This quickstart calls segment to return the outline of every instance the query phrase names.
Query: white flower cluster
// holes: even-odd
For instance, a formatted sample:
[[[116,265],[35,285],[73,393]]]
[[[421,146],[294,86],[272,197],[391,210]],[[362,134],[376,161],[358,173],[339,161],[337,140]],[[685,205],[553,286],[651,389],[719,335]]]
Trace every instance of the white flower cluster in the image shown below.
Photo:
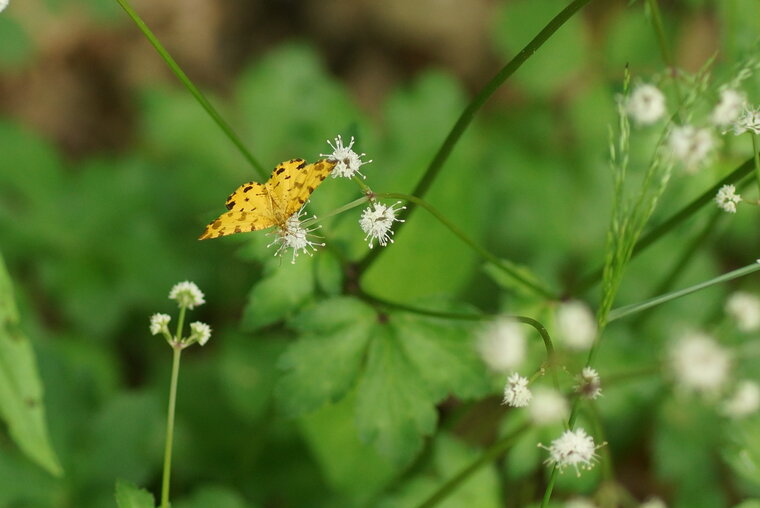
[[[205,304],[204,295],[195,283],[188,281],[184,281],[173,286],[169,294],[169,299],[176,300],[180,308],[192,309],[197,306]]]
[[[370,204],[363,212],[359,222],[362,230],[366,233],[365,240],[368,240],[370,248],[373,248],[373,243],[376,239],[381,246],[386,246],[388,242],[393,243],[393,232],[391,228],[394,222],[404,222],[404,220],[396,218],[398,212],[406,208],[403,206],[396,208],[401,202],[388,206],[378,202]]]
[[[303,205],[300,210],[287,219],[284,225],[273,232],[268,234],[275,236],[275,239],[266,247],[278,246],[273,256],[281,255],[288,249],[292,250],[291,264],[294,264],[300,252],[312,255],[312,251],[316,251],[317,246],[323,246],[326,244],[313,241],[311,238],[317,238],[313,233],[322,226],[305,227],[301,219],[306,213]],[[316,220],[316,215],[311,218]]]
[[[760,108],[753,108],[746,106],[743,111],[736,120],[733,126],[734,134],[739,135],[743,134],[746,132],[751,132],[754,134],[760,134]]]
[[[352,177],[356,174],[365,177],[359,170],[362,165],[371,163],[371,160],[365,162],[360,159],[366,155],[366,153],[358,154],[352,150],[355,141],[353,135],[348,146],[344,146],[342,138],[339,134],[335,139],[333,144],[329,139],[327,142],[333,150],[330,154],[320,154],[320,156],[326,157],[330,160],[338,162],[333,169],[332,174],[333,178],[341,177],[348,178]]]
[[[742,200],[741,195],[736,193],[735,185],[723,185],[719,190],[714,199],[719,208],[728,213],[736,213],[736,207]]]
[[[156,335],[160,333],[169,334],[168,325],[171,319],[169,315],[160,313],[156,313],[151,316],[150,321],[150,332],[152,335]]]
[[[156,313],[151,316],[149,328],[151,335],[163,334],[166,340],[172,347],[183,348],[188,346],[196,342],[202,346],[206,344],[211,336],[211,330],[210,325],[197,321],[190,324],[190,333],[189,337],[185,338],[180,337],[181,330],[177,330],[177,336],[172,336],[168,328],[171,318],[168,314]],[[188,281],[184,281],[173,286],[169,294],[169,298],[176,301],[183,312],[187,309],[191,309],[205,303],[204,295],[195,283]]]
[[[590,348],[596,336],[597,330],[597,324],[591,311],[585,303],[576,300],[561,303],[557,308],[556,317],[557,334],[567,347],[574,350],[586,350]]]
[[[517,373],[513,373],[508,379],[504,389],[503,400],[503,404],[512,407],[526,407],[530,402],[532,398],[532,394],[528,388],[528,379]]]
[[[760,329],[760,297],[753,294],[742,291],[737,291],[730,296],[727,301],[725,306],[725,310],[728,315],[736,321],[737,327],[741,332],[751,332]]]
[[[477,343],[479,353],[482,359],[491,370],[498,372],[507,372],[518,368],[524,360],[526,353],[526,341],[523,326],[513,319],[506,317],[499,317],[482,330]]]
[[[547,447],[539,443],[539,447],[546,449],[549,453],[549,458],[544,462],[550,465],[556,465],[560,471],[569,466],[575,468],[577,475],[580,476],[580,469],[591,469],[597,461],[597,457],[596,450],[605,444],[596,445],[592,437],[587,434],[581,427],[575,430],[567,430],[558,438],[552,441],[551,445]]]
[[[583,369],[578,377],[578,383],[575,387],[577,393],[588,399],[594,400],[601,396],[602,392],[600,376],[596,370],[588,366],[583,368]]]
[[[650,125],[655,123],[665,115],[666,111],[666,102],[664,94],[655,86],[650,84],[640,84],[635,88],[627,99],[625,106],[625,110],[638,125]]]
[[[673,158],[681,162],[687,171],[693,173],[703,165],[708,159],[715,145],[715,141],[712,133],[709,128],[699,128],[689,125],[675,126],[669,134],[668,143],[668,147]]]
[[[701,395],[710,397],[718,394],[727,382],[731,365],[731,356],[728,350],[717,343],[714,338],[702,332],[688,332],[680,337],[675,343],[670,352],[670,362],[677,385],[684,391],[696,392]]]
[[[6,9],[9,4],[9,0],[0,0],[0,12],[1,12]]]

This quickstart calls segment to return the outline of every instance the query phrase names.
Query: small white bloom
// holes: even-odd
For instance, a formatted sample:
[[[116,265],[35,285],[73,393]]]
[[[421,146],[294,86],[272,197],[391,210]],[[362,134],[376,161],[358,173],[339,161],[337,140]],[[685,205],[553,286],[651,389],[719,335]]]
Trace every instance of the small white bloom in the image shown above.
[[[528,383],[528,379],[522,376],[517,373],[513,373],[508,379],[504,389],[503,404],[512,407],[525,407],[530,403],[532,396],[531,392],[527,387]]]
[[[171,319],[169,315],[160,313],[156,313],[151,316],[150,321],[150,332],[152,335],[156,335],[160,333],[169,333],[168,326]]]
[[[649,125],[654,123],[660,119],[666,112],[665,96],[658,88],[650,84],[641,84],[636,87],[627,99],[625,109],[637,124],[642,125]]]
[[[728,298],[725,308],[726,312],[734,319],[736,320],[738,329],[744,332],[754,331],[760,329],[760,298],[753,294],[741,291],[737,291]]]
[[[734,122],[740,115],[746,103],[746,98],[744,94],[734,89],[725,89],[720,92],[720,98],[711,115],[711,119],[714,124],[720,127],[725,127]]]
[[[709,129],[705,128],[698,129],[690,125],[683,125],[685,126],[674,127],[670,133],[668,140],[668,144],[671,154],[674,158],[682,163],[689,172],[693,172],[697,170],[701,164],[705,162],[710,154],[715,144],[712,133]]]
[[[300,210],[289,217],[283,226],[268,235],[275,235],[275,239],[266,247],[279,244],[274,254],[275,256],[282,255],[288,249],[292,249],[292,255],[291,264],[294,264],[300,250],[311,256],[313,254],[308,250],[316,251],[318,246],[324,246],[325,244],[312,241],[309,237],[317,237],[311,233],[322,226],[316,226],[309,228],[305,228],[302,223],[301,219],[306,213],[304,210],[305,204]]]
[[[683,389],[697,392],[703,395],[712,395],[719,391],[727,380],[731,364],[731,360],[729,352],[708,335],[701,332],[690,332],[679,339],[672,348],[670,354],[670,361],[677,384]]]
[[[499,317],[485,328],[478,339],[478,350],[484,362],[493,370],[497,372],[505,372],[518,368],[524,360],[526,353],[526,341],[523,327],[514,319],[503,317]]]
[[[569,348],[577,350],[586,350],[591,347],[597,332],[596,322],[593,315],[588,307],[581,301],[574,300],[562,303],[557,308],[556,322],[558,330],[558,334]]]
[[[667,506],[660,498],[654,497],[649,499],[643,503],[639,505],[639,508],[667,508]]]
[[[342,139],[339,134],[334,141],[334,145],[330,140],[326,140],[333,150],[332,154],[321,154],[319,155],[338,162],[333,169],[332,174],[333,178],[342,177],[351,178],[354,174],[358,174],[363,177],[365,176],[358,170],[362,165],[371,163],[371,160],[365,162],[360,159],[366,155],[366,153],[358,154],[351,149],[355,142],[353,135],[348,146],[344,148]]]
[[[588,470],[592,468],[597,460],[596,450],[604,445],[596,445],[592,437],[587,434],[581,427],[575,430],[567,430],[558,438],[552,441],[551,445],[547,447],[539,443],[539,447],[543,448],[549,451],[549,457],[544,463],[551,465],[556,465],[561,472],[565,467],[570,466],[574,467],[578,476],[580,476],[580,469],[584,469]]]
[[[0,12],[2,12],[9,4],[9,0],[0,0]]]
[[[209,325],[205,323],[199,322],[194,322],[190,324],[191,335],[190,336],[190,341],[195,340],[202,346],[206,344],[210,338],[211,334],[211,329]]]
[[[401,201],[389,206],[376,202],[370,204],[367,208],[363,210],[359,223],[361,228],[366,234],[365,241],[369,240],[369,247],[372,248],[375,239],[382,246],[386,246],[389,241],[393,243],[392,232],[391,228],[394,222],[405,222],[396,218],[396,214],[407,207],[395,207],[401,203]]]
[[[528,409],[531,418],[536,425],[547,425],[565,420],[569,414],[569,410],[567,400],[559,393],[556,390],[538,387],[534,390],[533,397]]]
[[[733,395],[724,403],[722,407],[724,414],[732,418],[741,418],[755,413],[760,407],[760,387],[757,382],[745,380],[739,383]]]
[[[563,508],[597,508],[597,505],[590,500],[583,498],[577,497],[569,500],[565,502]]]
[[[179,283],[172,287],[169,294],[169,299],[177,300],[179,307],[190,309],[205,303],[204,295],[195,283],[189,281],[185,281]]]
[[[744,110],[734,123],[733,128],[735,135],[740,135],[748,131],[752,131],[755,134],[760,134],[760,108],[753,108],[745,106]]]
[[[741,195],[735,193],[735,185],[723,185],[719,190],[714,199],[718,206],[720,208],[726,212],[731,213],[736,213],[736,205],[742,201]]]
[[[582,371],[579,377],[579,382],[575,387],[576,391],[584,397],[593,400],[601,396],[602,392],[600,376],[596,370],[587,366]]]

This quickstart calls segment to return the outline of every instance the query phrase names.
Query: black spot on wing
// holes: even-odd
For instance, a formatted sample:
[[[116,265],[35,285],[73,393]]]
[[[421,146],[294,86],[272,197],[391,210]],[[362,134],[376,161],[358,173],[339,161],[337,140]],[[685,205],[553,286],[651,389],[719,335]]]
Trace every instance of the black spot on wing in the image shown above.
[[[226,208],[229,210],[231,210],[235,205],[236,204],[235,201],[230,201],[226,203]],[[247,198],[246,199],[247,201]]]

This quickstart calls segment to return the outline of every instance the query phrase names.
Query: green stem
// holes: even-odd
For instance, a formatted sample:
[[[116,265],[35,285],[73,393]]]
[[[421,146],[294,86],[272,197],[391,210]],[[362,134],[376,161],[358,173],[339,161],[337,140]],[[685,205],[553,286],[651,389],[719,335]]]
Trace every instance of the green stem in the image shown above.
[[[641,302],[614,309],[608,314],[608,323],[621,318],[687,295],[714,285],[732,280],[760,270],[760,263],[756,262],[749,265],[684,289],[672,292]]]
[[[315,223],[320,222],[326,219],[340,214],[348,210],[356,207],[368,201],[369,199],[366,195],[342,206],[325,214],[321,215],[317,217],[304,220],[302,225],[305,227]]]
[[[184,323],[186,313],[186,309],[183,305],[180,309],[175,336],[175,342],[178,343],[182,340]]]
[[[538,295],[548,299],[556,299],[556,296],[548,289],[526,278],[522,275],[506,264],[500,259],[476,243],[461,230],[430,204],[415,196],[398,193],[384,193],[375,195],[379,198],[388,198],[405,200],[425,209],[438,220],[463,242],[488,261],[518,282]]]
[[[760,154],[758,151],[757,135],[753,131],[748,131],[752,139],[753,155],[754,166],[755,170],[758,187],[759,192],[760,190]]]
[[[548,508],[553,489],[558,473],[558,469],[556,463],[552,469],[548,483],[541,504],[541,508]]]
[[[136,12],[126,0],[116,0],[123,9],[153,46],[175,75],[185,86],[197,101],[212,118],[255,170],[264,178],[268,178],[269,174],[247,149],[228,123],[221,116],[196,86],[192,82]]]
[[[735,183],[742,178],[751,173],[754,167],[753,159],[748,159],[728,175],[712,186],[673,215],[641,237],[637,243],[631,256],[632,259],[689,218],[705,205],[712,202],[716,193],[723,185]],[[573,294],[582,294],[601,280],[602,274],[601,267],[582,278],[568,293]]]
[[[484,321],[492,318],[493,316],[482,314],[473,314],[457,313],[424,309],[398,302],[394,302],[374,296],[360,290],[358,296],[364,300],[387,307],[416,314],[423,315],[445,319],[472,321]]]
[[[497,89],[539,49],[555,32],[590,0],[574,0],[558,14],[513,58],[484,86],[472,100],[461,114],[411,194],[422,197],[426,194],[461,136],[473,120],[474,116]],[[358,264],[359,273],[365,272],[384,249],[371,249]],[[400,219],[405,220],[410,217],[415,207],[411,206],[401,214]],[[402,222],[397,230],[397,235],[404,223]]]
[[[182,349],[182,345],[177,341],[173,346],[173,358],[171,378],[166,431],[166,440],[164,457],[161,500],[161,508],[169,508],[169,497],[171,466],[176,398],[180,361],[180,357]]]
[[[483,466],[490,463],[498,458],[514,445],[514,443],[519,436],[529,428],[529,424],[526,423],[498,441],[486,450],[480,457],[464,468],[458,473],[447,481],[440,487],[429,497],[424,501],[418,505],[418,508],[430,508],[436,505],[443,500],[460,485]]]

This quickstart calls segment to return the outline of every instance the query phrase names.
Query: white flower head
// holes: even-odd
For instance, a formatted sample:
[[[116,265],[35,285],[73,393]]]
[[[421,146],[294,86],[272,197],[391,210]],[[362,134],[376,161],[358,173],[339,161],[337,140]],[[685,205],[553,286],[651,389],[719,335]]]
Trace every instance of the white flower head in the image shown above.
[[[191,334],[189,340],[191,342],[196,341],[202,346],[206,344],[211,336],[211,329],[209,325],[205,323],[199,322],[194,322],[190,324]]]
[[[728,213],[736,213],[737,206],[742,200],[741,195],[736,193],[735,185],[723,185],[719,190],[714,199],[718,207]]]
[[[169,315],[160,313],[156,313],[151,316],[150,321],[150,332],[152,335],[156,335],[160,333],[164,333],[169,334],[168,325],[171,319]]]
[[[562,303],[557,307],[556,322],[559,336],[569,348],[576,350],[586,350],[590,348],[595,338],[597,330],[596,322],[593,315],[587,305],[580,301],[575,300]]]
[[[715,143],[713,136],[710,130],[706,128],[698,129],[690,125],[673,127],[669,135],[668,142],[668,147],[673,158],[679,161],[683,164],[687,171],[693,173],[705,162],[713,150]]]
[[[657,497],[652,497],[643,503],[639,505],[639,508],[668,508],[664,501]]]
[[[404,220],[395,218],[398,212],[406,208],[404,206],[396,208],[401,202],[388,206],[378,202],[374,202],[363,210],[359,223],[361,228],[366,234],[365,241],[369,240],[369,247],[372,248],[375,240],[382,246],[386,246],[388,242],[393,243],[393,232],[391,228],[394,222],[404,222]]]
[[[204,295],[195,283],[188,281],[184,281],[173,286],[169,294],[169,299],[176,300],[181,308],[193,309],[195,307],[205,303]]]
[[[713,395],[721,389],[728,379],[728,375],[731,367],[731,358],[729,352],[721,346],[710,336],[702,332],[689,332],[680,338],[670,350],[670,362],[676,383],[683,389],[687,391],[693,391],[707,396]]]
[[[597,461],[597,457],[596,450],[605,444],[596,445],[592,437],[587,434],[581,427],[575,430],[567,430],[558,438],[552,441],[551,445],[547,447],[539,443],[539,447],[546,449],[549,453],[549,457],[544,463],[551,465],[556,465],[561,473],[567,465],[574,467],[578,476],[580,476],[580,469],[590,470]]]
[[[744,110],[736,120],[733,125],[733,130],[735,135],[740,135],[748,131],[750,131],[756,134],[760,134],[760,107],[756,108],[749,107],[745,105]]]
[[[565,420],[569,414],[569,408],[568,403],[565,397],[555,390],[539,387],[534,390],[533,397],[528,408],[528,411],[533,422],[539,426],[552,424]]]
[[[2,12],[9,4],[9,0],[0,0],[0,12]]]
[[[575,387],[576,391],[582,396],[589,399],[594,400],[601,396],[602,392],[600,376],[596,370],[588,366],[583,368],[578,378],[578,383]]]
[[[528,379],[517,373],[513,373],[508,379],[504,389],[503,404],[512,407],[525,407],[531,402],[532,395],[528,387]]]
[[[289,217],[283,225],[268,235],[274,235],[275,238],[267,247],[278,245],[276,250],[274,256],[282,255],[287,249],[292,249],[292,255],[291,264],[294,264],[296,259],[301,251],[311,256],[313,251],[317,251],[317,246],[323,246],[326,244],[313,241],[308,237],[317,237],[312,232],[320,228],[319,225],[308,228],[303,226],[301,219],[307,213],[304,211],[305,203],[300,210]]]
[[[737,291],[728,298],[725,308],[727,314],[736,320],[737,328],[744,332],[750,332],[760,329],[760,297],[753,294],[741,291]]]
[[[372,160],[362,162],[361,158],[367,155],[364,153],[358,154],[352,150],[355,140],[353,135],[348,146],[344,146],[342,138],[339,134],[334,140],[334,144],[329,140],[326,141],[334,151],[329,154],[319,154],[321,156],[337,162],[336,166],[333,168],[332,173],[333,178],[340,177],[344,177],[349,178],[356,174],[366,178],[359,170],[362,165],[372,163]]]
[[[506,372],[518,368],[524,360],[526,355],[526,341],[523,327],[516,320],[505,317],[499,317],[488,325],[482,332],[478,339],[478,350],[483,360],[490,369],[497,372]]]
[[[760,409],[760,385],[754,381],[744,380],[738,384],[733,394],[729,399],[725,401],[722,407],[723,413],[732,418],[736,419],[748,416],[756,412]]]
[[[649,84],[639,84],[633,91],[627,99],[625,106],[625,110],[638,125],[649,125],[658,121],[666,112],[665,96],[656,86]]]
[[[597,508],[596,504],[587,498],[575,497],[565,502],[562,508]]]
[[[711,115],[711,119],[714,124],[720,127],[725,127],[733,123],[738,118],[745,106],[746,102],[746,97],[743,93],[733,89],[725,89],[720,92],[719,101],[713,110]]]

